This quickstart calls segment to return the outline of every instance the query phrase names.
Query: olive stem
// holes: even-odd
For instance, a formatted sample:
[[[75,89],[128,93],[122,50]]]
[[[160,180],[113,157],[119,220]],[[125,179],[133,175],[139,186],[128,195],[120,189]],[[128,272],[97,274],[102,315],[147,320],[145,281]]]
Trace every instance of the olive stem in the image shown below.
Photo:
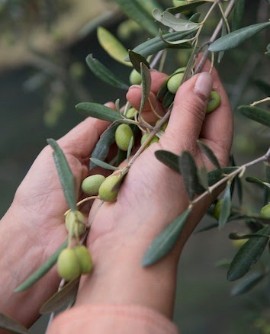
[[[207,59],[209,52],[208,47],[207,47],[203,54],[202,58],[200,60],[199,64],[196,66],[194,75],[195,74],[200,73]],[[212,35],[209,40],[207,44],[208,44],[208,46],[215,41],[221,30],[223,25],[223,19],[221,19],[218,24]],[[235,4],[236,0],[231,0],[228,5],[224,13],[224,16],[227,18],[231,12]]]
[[[231,173],[228,174],[212,186],[211,186],[203,193],[191,202],[192,203],[194,204],[198,202],[202,199],[207,195],[211,194],[215,189],[222,185],[222,184],[231,180],[236,176],[238,175],[241,177],[247,168],[260,162],[269,160],[270,156],[270,148],[269,148],[266,153],[258,158],[244,164]]]
[[[270,101],[270,97],[269,97],[262,99],[258,101],[256,101],[249,105],[251,106],[255,106],[262,103],[269,102]]]

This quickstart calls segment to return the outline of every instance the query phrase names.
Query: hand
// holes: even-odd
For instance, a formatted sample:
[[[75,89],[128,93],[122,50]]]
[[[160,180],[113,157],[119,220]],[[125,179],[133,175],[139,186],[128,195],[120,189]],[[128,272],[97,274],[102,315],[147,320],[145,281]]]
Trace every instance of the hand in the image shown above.
[[[179,154],[184,150],[191,152],[199,166],[205,165],[209,169],[213,168],[209,161],[200,151],[197,145],[197,139],[203,140],[214,152],[222,165],[227,165],[232,138],[232,118],[230,106],[225,92],[216,72],[211,75],[206,72],[193,77],[182,85],[176,95],[170,120],[165,132],[158,143],[153,144],[148,148],[136,159],[122,185],[116,203],[106,203],[92,207],[90,218],[93,222],[89,237],[88,244],[93,255],[96,266],[92,275],[83,281],[77,304],[102,302],[119,303],[136,303],[154,308],[165,314],[169,315],[172,310],[174,291],[174,282],[177,263],[182,247],[214,198],[208,197],[204,202],[197,205],[184,230],[177,246],[172,253],[157,264],[147,269],[141,268],[141,262],[143,255],[153,239],[169,223],[187,207],[188,200],[182,179],[179,175],[158,161],[154,155],[155,150],[164,149]],[[220,107],[209,115],[205,115],[205,107],[212,87],[219,92],[222,101]],[[139,87],[130,87],[127,97],[133,106],[138,107],[141,93]],[[152,93],[155,94],[164,78],[163,74],[152,72]]]
[[[54,268],[41,280],[30,289],[23,293],[13,293],[14,289],[36,269],[63,243],[67,236],[64,221],[64,213],[68,209],[53,159],[52,150],[48,145],[38,156],[16,192],[13,203],[1,221],[0,228],[0,252],[5,255],[0,262],[1,280],[1,294],[0,311],[16,319],[23,324],[29,325],[37,318],[39,308],[56,290],[60,280]],[[106,122],[88,118],[58,141],[66,156],[76,180],[77,192],[79,201],[79,187],[83,178],[88,175],[89,157],[100,135],[107,126]]]

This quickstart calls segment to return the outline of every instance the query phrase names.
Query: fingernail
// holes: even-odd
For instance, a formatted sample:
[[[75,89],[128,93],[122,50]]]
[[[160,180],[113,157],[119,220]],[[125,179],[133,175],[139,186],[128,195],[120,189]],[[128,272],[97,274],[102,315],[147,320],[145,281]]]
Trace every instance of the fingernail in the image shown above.
[[[131,84],[130,89],[138,89],[136,90],[140,89],[141,91],[141,86],[139,85],[134,85],[136,84],[132,85]]]
[[[194,87],[194,92],[198,95],[200,95],[203,99],[207,99],[209,96],[212,89],[213,81],[211,75],[207,72],[203,72],[199,74]]]

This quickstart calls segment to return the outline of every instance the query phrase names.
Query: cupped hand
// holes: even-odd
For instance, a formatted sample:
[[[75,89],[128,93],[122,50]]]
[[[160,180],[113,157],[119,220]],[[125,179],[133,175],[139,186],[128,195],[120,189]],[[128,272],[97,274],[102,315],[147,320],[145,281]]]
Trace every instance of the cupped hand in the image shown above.
[[[211,74],[204,72],[194,76],[183,84],[177,92],[168,125],[159,142],[151,145],[138,157],[131,167],[120,189],[116,203],[98,203],[91,209],[90,220],[93,222],[89,237],[89,245],[93,250],[98,249],[98,253],[106,253],[106,248],[117,249],[122,253],[133,247],[142,255],[155,236],[169,223],[187,207],[189,202],[182,178],[176,173],[157,160],[154,153],[161,149],[170,151],[179,154],[185,150],[189,151],[195,159],[198,166],[205,166],[209,171],[214,167],[198,148],[197,139],[201,140],[212,149],[222,166],[227,165],[232,138],[232,114],[227,96],[216,71],[214,69]],[[197,205],[182,235],[181,248],[207,209],[213,198],[209,198]],[[213,112],[207,115],[205,111],[209,95],[212,89],[218,91],[221,97],[221,105]],[[127,98],[134,107],[138,107],[140,102],[141,89],[138,85],[130,88]],[[165,75],[157,72],[152,71],[152,96],[155,96],[161,84],[165,79]],[[160,109],[160,103],[156,100],[156,108]],[[146,108],[150,108],[149,104]]]
[[[53,152],[50,146],[46,146],[37,157],[24,179],[18,188],[12,205],[16,214],[26,218],[21,220],[20,223],[28,234],[34,244],[39,246],[43,251],[45,260],[64,240],[67,236],[64,223],[64,213],[68,208],[53,159]],[[58,143],[65,155],[75,178],[77,197],[79,201],[80,191],[80,185],[82,181],[88,174],[89,157],[99,137],[108,124],[104,121],[97,120],[92,118],[87,118],[58,141]]]

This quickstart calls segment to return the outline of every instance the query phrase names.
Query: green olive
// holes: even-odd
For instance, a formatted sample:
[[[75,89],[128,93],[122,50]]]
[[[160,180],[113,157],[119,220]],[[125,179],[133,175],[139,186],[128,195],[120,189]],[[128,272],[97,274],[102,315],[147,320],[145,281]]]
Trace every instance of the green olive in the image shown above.
[[[119,174],[113,174],[109,176],[108,176],[101,185],[99,189],[99,198],[104,201],[113,202],[117,199],[117,197],[119,190],[120,184],[123,178],[123,175]]]
[[[115,140],[117,145],[121,150],[126,151],[128,150],[130,143],[131,140],[133,140],[133,134],[132,130],[130,126],[126,124],[120,124],[117,128],[115,134]]]
[[[129,119],[133,119],[138,112],[138,110],[132,107],[133,108],[128,109],[125,115],[125,117]]]
[[[170,93],[175,94],[180,86],[184,75],[184,73],[180,72],[175,74],[174,74],[168,79],[167,84],[167,88]]]
[[[261,208],[260,212],[260,216],[267,219],[270,219],[270,203],[267,204]]]
[[[93,196],[98,194],[98,191],[101,184],[105,179],[106,178],[102,175],[98,174],[94,175],[92,175],[85,178],[82,183],[81,188],[84,193],[90,196]]]
[[[73,248],[74,251],[78,259],[79,265],[80,263],[81,273],[84,274],[91,272],[92,268],[93,268],[93,264],[91,255],[88,249],[84,245],[80,245]]]
[[[80,211],[76,210],[77,211],[70,211],[66,214],[65,219],[65,225],[68,232],[73,236],[79,237],[80,236],[84,233],[86,229],[86,224],[85,226],[86,220],[86,218]]]
[[[149,133],[145,133],[141,138],[141,145],[143,145],[145,141],[146,141],[150,134]],[[148,146],[152,145],[151,144],[159,141],[159,138],[156,136],[155,135],[149,143]]]
[[[206,113],[210,113],[219,107],[221,102],[221,98],[218,92],[212,90],[210,95],[206,110]]]
[[[129,80],[132,86],[133,85],[140,85],[142,81],[142,79],[141,75],[137,70],[133,69],[130,74],[129,79]]]
[[[67,248],[63,250],[62,251],[58,257],[57,264],[57,269],[59,276],[67,281],[71,281],[80,276],[81,272],[81,268],[77,257],[73,249]]]

